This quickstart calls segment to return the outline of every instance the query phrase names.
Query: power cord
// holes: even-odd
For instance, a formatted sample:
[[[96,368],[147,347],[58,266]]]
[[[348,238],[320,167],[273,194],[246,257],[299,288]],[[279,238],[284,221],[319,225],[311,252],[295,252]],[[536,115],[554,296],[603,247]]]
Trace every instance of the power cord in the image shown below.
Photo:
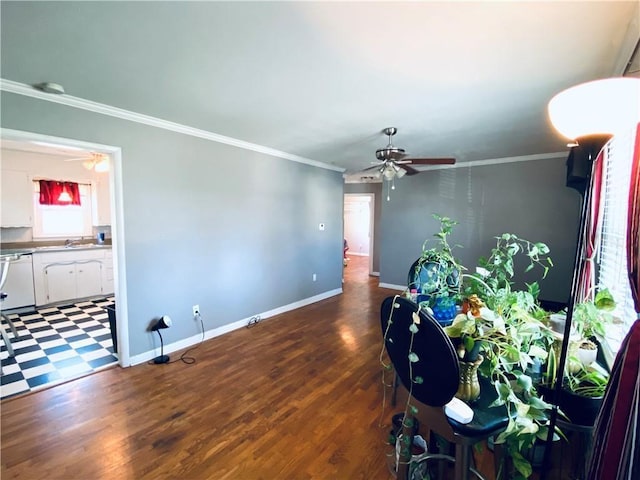
[[[202,337],[200,343],[197,345],[188,349],[180,356],[179,360],[186,364],[196,364],[196,357],[186,356],[190,351],[194,350],[200,347],[204,341],[205,334],[203,321],[199,312],[194,316],[201,322]]]
[[[258,315],[257,315],[250,318],[247,325],[247,328],[249,328],[256,325],[261,321],[261,317]]]

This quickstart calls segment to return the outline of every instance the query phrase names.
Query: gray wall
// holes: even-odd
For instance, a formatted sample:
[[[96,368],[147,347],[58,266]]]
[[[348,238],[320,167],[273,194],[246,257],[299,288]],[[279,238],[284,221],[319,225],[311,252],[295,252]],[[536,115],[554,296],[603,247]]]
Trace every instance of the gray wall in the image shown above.
[[[170,343],[198,334],[200,326],[191,317],[191,306],[199,303],[207,330],[342,287],[342,207],[343,181],[341,173],[292,162],[193,137],[43,101],[3,92],[1,98],[1,120],[3,128],[27,131],[121,147],[124,215],[123,224],[126,265],[130,350],[132,356],[148,351],[152,344],[146,328],[152,318],[166,313],[174,319],[174,326],[166,331],[165,342]],[[317,228],[322,221],[327,225],[323,233]],[[317,273],[317,282],[312,282],[312,273]]]
[[[423,242],[439,230],[439,223],[432,218],[432,212],[447,216],[459,222],[451,238],[451,243],[464,246],[454,251],[463,264],[473,270],[480,256],[488,256],[495,243],[495,236],[509,232],[531,241],[542,241],[549,245],[555,266],[541,284],[541,299],[564,302],[568,300],[577,234],[581,197],[577,192],[564,186],[565,174],[565,159],[555,159],[429,171],[397,181],[389,202],[382,201],[381,232],[381,283],[405,285],[409,267],[420,254]],[[517,275],[518,284],[533,280],[532,275]]]
[[[375,194],[374,211],[374,226],[373,237],[374,245],[372,254],[373,272],[380,272],[380,251],[381,229],[381,220],[382,188],[382,184],[378,183],[345,183],[344,190],[345,194]]]

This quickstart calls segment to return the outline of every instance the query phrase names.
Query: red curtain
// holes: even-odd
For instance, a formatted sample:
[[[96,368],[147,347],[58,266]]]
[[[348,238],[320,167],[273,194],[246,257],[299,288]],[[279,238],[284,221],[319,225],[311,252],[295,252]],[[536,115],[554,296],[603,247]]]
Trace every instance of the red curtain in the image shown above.
[[[40,189],[39,202],[42,205],[81,205],[79,187],[77,183],[71,182],[63,182],[48,180],[39,180]],[[62,199],[60,197],[63,192],[67,192],[69,200],[65,200],[64,195]]]
[[[630,183],[627,229],[627,251],[629,279],[637,318],[623,341],[614,363],[602,406],[596,421],[589,473],[589,480],[599,480],[640,478],[640,379],[640,151],[640,124],[637,125]]]
[[[591,192],[590,202],[588,206],[587,217],[585,227],[585,240],[581,257],[582,263],[580,267],[579,276],[578,302],[593,299],[595,286],[595,268],[594,264],[596,252],[598,251],[598,246],[599,230],[602,218],[602,213],[600,207],[602,191],[602,183],[604,167],[606,160],[605,149],[603,148],[599,153],[594,162],[590,186]]]
[[[627,251],[628,267],[631,289],[636,312],[640,312],[640,122],[636,129],[635,146],[631,173],[628,210]]]

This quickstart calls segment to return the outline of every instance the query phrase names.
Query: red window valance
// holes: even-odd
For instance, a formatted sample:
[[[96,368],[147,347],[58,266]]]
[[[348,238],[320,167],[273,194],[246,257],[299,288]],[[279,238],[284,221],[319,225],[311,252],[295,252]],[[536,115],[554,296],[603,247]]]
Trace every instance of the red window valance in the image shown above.
[[[40,205],[81,205],[79,187],[77,183],[71,182],[64,182],[48,180],[40,180],[39,185],[40,189],[39,200]]]

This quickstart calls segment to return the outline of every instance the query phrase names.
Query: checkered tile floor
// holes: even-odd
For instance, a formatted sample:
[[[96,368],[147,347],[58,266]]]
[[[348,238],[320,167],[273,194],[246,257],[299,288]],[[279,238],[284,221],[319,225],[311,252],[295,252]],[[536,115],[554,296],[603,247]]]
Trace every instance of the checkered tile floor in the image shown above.
[[[10,358],[3,341],[0,350],[0,357],[2,364],[2,371],[0,392],[3,399],[15,395],[35,390],[87,374],[118,362],[114,353],[106,307],[114,304],[114,296],[102,299],[82,302],[70,305],[52,307],[25,313],[7,315],[13,322],[19,334],[19,340],[13,340],[13,335],[5,323],[5,328],[12,342],[15,356]]]

